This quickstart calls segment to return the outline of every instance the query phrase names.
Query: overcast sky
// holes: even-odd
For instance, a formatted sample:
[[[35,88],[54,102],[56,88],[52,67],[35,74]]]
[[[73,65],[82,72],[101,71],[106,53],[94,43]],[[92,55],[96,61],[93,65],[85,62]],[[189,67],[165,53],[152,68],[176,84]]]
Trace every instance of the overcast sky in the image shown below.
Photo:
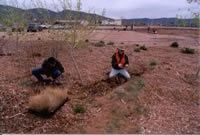
[[[134,18],[153,18],[168,17],[172,17],[181,16],[185,18],[191,18],[190,11],[187,10],[190,9],[197,11],[200,11],[198,5],[192,4],[188,4],[186,0],[81,0],[82,4],[82,11],[86,11],[86,12],[90,11],[92,14],[94,11],[98,14],[102,14],[103,9],[105,9],[105,16],[116,19],[123,18],[127,19]],[[18,5],[18,7],[27,9],[30,8],[41,7],[50,9],[55,11],[59,11],[62,10],[62,6],[65,5],[60,1],[68,1],[66,0],[0,0],[0,4],[4,4],[14,6],[16,7]],[[75,3],[77,3],[77,0],[71,0],[74,5],[73,9],[75,10]],[[19,1],[17,5],[16,1]]]

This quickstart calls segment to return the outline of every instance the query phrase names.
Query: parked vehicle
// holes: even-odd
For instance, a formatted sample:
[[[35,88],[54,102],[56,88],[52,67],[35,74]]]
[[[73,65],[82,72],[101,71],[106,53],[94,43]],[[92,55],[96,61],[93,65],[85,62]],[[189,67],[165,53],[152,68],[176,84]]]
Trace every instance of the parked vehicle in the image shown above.
[[[33,32],[42,31],[42,26],[41,28],[40,24],[36,23],[32,23],[28,24],[28,27],[27,32]]]
[[[43,24],[39,26],[43,29],[48,29],[52,26],[51,25],[47,25]]]

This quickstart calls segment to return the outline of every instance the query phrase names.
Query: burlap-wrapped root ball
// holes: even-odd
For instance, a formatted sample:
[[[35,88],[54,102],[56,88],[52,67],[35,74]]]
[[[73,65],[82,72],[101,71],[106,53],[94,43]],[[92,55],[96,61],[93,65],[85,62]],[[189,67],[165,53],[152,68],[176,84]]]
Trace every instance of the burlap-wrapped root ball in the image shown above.
[[[29,99],[29,110],[36,112],[47,112],[51,113],[55,111],[57,109],[67,101],[67,91],[65,90],[60,89],[56,88],[48,88],[44,90],[39,94],[34,96],[31,96]]]

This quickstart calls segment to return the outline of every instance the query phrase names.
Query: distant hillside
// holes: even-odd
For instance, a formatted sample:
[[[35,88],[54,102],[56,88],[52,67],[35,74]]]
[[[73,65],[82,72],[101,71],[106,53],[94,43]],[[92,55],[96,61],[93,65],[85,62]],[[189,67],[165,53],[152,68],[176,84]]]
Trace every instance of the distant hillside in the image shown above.
[[[15,18],[16,14],[20,14],[21,18],[23,15],[24,10],[18,8],[7,6],[0,5],[0,23],[4,22],[2,21],[7,21],[8,18]]]
[[[0,23],[2,23],[6,21],[6,20],[10,20],[14,21],[14,22],[19,20],[22,19],[27,22],[31,22],[35,19],[39,21],[40,22],[52,22],[58,19],[63,19],[61,20],[70,19],[68,18],[70,15],[71,19],[73,19],[78,16],[78,19],[82,19],[85,17],[89,17],[95,21],[96,21],[100,19],[114,20],[110,18],[109,18],[94,14],[82,12],[73,11],[69,10],[64,10],[60,12],[56,12],[46,9],[42,8],[38,8],[25,10],[18,8],[12,7],[10,6],[0,5]]]
[[[96,22],[100,20],[113,20],[113,19],[94,14],[82,12],[73,11],[69,10],[64,10],[59,12],[55,12],[47,9],[42,8],[38,8],[25,10],[18,8],[12,7],[10,6],[0,5],[0,22],[1,24],[5,23],[9,25],[13,25],[14,22],[21,22],[22,19],[24,24],[31,22],[34,20],[38,20],[38,22],[45,23],[45,22],[52,23],[59,19],[64,20],[69,19],[69,15],[73,20],[76,16],[78,19],[82,19],[85,17],[90,18],[88,19],[92,22]],[[133,24],[137,26],[146,26],[150,25],[161,26],[177,26],[182,27],[180,26],[189,27],[198,27],[199,23],[199,20],[191,19],[187,19],[167,18],[163,18],[153,19],[145,18],[141,18],[139,19],[123,19],[122,21],[122,25],[129,25]]]
[[[31,9],[25,10],[25,14],[27,15],[29,20],[33,20],[34,18],[37,19],[42,20],[45,19],[43,20],[48,19],[55,19],[57,15],[57,13],[53,11],[47,9],[39,8],[34,8],[36,9]],[[29,15],[31,16],[28,16]]]
[[[144,18],[141,18],[137,19],[123,19],[123,25],[131,25],[133,23],[135,25],[141,26],[146,25],[146,26],[150,25],[161,26],[179,26],[192,27],[196,27],[198,26],[198,22],[197,21],[199,20],[193,19],[185,19],[169,18],[160,18],[154,19]]]

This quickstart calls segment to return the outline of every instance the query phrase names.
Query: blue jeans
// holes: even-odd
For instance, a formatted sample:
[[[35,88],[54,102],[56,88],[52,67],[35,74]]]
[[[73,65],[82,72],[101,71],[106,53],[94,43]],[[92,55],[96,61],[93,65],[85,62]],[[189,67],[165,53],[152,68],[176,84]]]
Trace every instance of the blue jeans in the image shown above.
[[[37,81],[42,81],[45,79],[41,76],[43,75],[47,75],[42,68],[36,68],[32,70],[32,74],[39,80]],[[60,70],[59,69],[55,69],[52,74],[51,76],[54,80],[62,74]]]

